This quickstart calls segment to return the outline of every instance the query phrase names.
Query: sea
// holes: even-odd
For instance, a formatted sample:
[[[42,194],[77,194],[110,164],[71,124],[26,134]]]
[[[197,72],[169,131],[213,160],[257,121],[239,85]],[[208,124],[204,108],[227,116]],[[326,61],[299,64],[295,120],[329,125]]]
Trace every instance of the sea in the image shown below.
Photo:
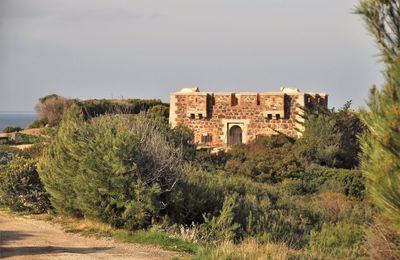
[[[21,127],[22,128],[26,128],[30,123],[36,119],[37,119],[37,114],[34,112],[6,112],[0,111],[0,131],[3,131],[4,128],[10,125],[17,125]]]

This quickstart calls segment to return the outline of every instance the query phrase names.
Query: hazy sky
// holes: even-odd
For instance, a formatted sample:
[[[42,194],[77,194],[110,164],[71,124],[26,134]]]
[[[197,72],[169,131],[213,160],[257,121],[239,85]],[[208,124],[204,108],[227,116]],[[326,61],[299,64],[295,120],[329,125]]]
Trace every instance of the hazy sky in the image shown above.
[[[374,42],[365,29],[360,17],[352,14],[357,0],[147,0],[0,0],[0,110],[32,110],[39,97],[52,93],[81,99],[92,98],[158,98],[168,102],[170,93],[185,87],[196,86],[205,91],[277,91],[281,86],[296,87],[304,91],[329,93],[330,105],[337,107],[351,99],[356,107],[362,106],[372,84],[382,82],[381,69]]]

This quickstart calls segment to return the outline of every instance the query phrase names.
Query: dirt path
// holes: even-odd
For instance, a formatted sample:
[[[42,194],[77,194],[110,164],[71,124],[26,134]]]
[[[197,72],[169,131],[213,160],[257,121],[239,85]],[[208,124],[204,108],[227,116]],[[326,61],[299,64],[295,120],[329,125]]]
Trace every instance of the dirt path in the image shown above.
[[[84,237],[77,234],[64,233],[61,228],[48,222],[36,220],[0,215],[0,258],[13,259],[79,259],[136,259],[140,260],[145,259],[170,259],[178,253],[165,251],[155,246],[121,243],[116,242],[110,238],[103,238],[99,239]]]

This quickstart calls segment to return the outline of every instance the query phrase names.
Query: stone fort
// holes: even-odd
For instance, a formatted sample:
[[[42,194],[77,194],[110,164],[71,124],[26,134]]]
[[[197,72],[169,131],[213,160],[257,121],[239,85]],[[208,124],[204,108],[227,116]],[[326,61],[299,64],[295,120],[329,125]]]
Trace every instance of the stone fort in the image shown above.
[[[200,92],[198,88],[185,88],[180,91],[171,94],[170,107],[170,116],[169,121],[172,127],[179,125],[183,125],[188,127],[194,131],[194,139],[195,143],[203,147],[214,148],[225,148],[236,144],[247,143],[255,139],[259,136],[264,136],[273,135],[280,132],[290,136],[297,137],[301,135],[302,126],[299,122],[303,120],[301,116],[305,108],[313,111],[317,110],[318,106],[323,106],[327,107],[328,99],[328,95],[321,93],[302,93],[298,89],[290,88],[281,88],[279,92],[253,93],[240,93],[222,92],[216,93],[204,92]]]

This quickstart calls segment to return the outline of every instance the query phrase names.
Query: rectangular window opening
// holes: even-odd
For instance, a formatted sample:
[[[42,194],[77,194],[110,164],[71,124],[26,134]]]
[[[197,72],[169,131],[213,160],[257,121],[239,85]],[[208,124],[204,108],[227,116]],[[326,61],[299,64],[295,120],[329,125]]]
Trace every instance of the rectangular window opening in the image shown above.
[[[190,114],[190,119],[195,119],[195,114]]]

